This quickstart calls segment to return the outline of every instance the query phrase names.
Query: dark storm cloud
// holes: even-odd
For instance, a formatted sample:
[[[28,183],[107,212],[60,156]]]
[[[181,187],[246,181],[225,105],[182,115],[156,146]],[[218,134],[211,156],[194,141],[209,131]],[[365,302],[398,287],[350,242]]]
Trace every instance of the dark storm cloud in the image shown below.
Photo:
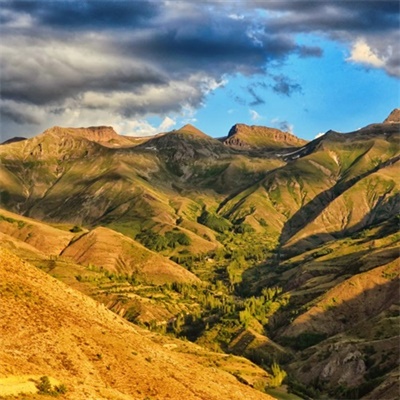
[[[24,108],[39,106],[44,113],[53,115],[56,108],[61,119],[64,110],[103,110],[121,116],[142,116],[199,107],[205,96],[225,78],[240,73],[246,75],[265,74],[269,65],[282,62],[291,54],[301,57],[320,57],[323,49],[296,43],[294,33],[319,32],[341,41],[352,42],[357,34],[365,36],[375,51],[384,59],[387,72],[392,75],[398,75],[398,2],[344,1],[238,1],[234,2],[214,1],[195,2],[187,1],[113,1],[93,0],[37,1],[0,1],[0,18],[2,39],[0,43],[1,92],[2,102],[8,102],[4,112],[5,118],[16,123],[23,123]],[[288,95],[301,90],[300,86],[288,78],[279,77],[267,88]],[[255,86],[248,91],[252,99],[250,105],[263,105],[265,101]],[[28,119],[35,124],[31,108]],[[386,56],[388,45],[392,46],[390,54]]]
[[[273,76],[274,84],[272,85],[271,86],[274,92],[288,96],[291,96],[293,93],[298,92],[302,93],[302,88],[300,84],[297,83],[292,81],[291,79],[286,76],[282,75],[276,75],[278,76]]]
[[[251,106],[257,106],[265,104],[265,100],[258,94],[255,91],[253,87],[248,87],[247,89],[249,94],[250,94],[253,99],[249,104]]]
[[[44,43],[40,41],[26,39],[24,46],[26,46],[24,53],[19,54],[9,49],[1,51],[8,61],[2,65],[1,86],[1,92],[2,98],[39,105],[63,102],[66,98],[75,97],[86,91],[96,91],[105,92],[123,90],[137,90],[144,85],[162,85],[167,83],[166,77],[160,72],[150,66],[138,64],[127,60],[123,63],[117,62],[105,54],[101,55],[99,51],[94,58],[84,56],[85,49],[81,48],[78,44],[65,46],[63,50],[54,52],[53,46],[59,43]],[[16,47],[20,47],[21,43],[18,39],[15,43]],[[14,42],[11,37],[8,42]]]
[[[314,33],[347,43],[353,44],[358,39],[363,39],[380,59],[384,60],[383,67],[389,75],[400,76],[400,67],[397,62],[400,52],[400,37],[399,33],[400,19],[400,2],[396,0],[378,0],[372,1],[344,0],[340,1],[334,0],[288,0],[270,1],[255,0],[244,3],[251,9],[258,8],[269,12],[265,25],[265,30],[286,33]],[[304,54],[311,50],[306,48]]]
[[[269,1],[255,0],[246,3],[250,7],[257,7],[272,11],[284,12],[285,14],[271,22],[272,26],[279,27],[296,31],[308,32],[320,29],[325,31],[334,30],[339,30],[356,31],[354,30],[370,31],[398,29],[399,25],[399,14],[400,6],[398,0],[378,0],[372,1],[344,0],[340,1],[334,0],[275,0]]]
[[[10,10],[19,13],[26,13],[32,16],[38,23],[55,28],[80,30],[105,29],[126,29],[127,26],[136,26],[146,22],[158,14],[160,2],[142,0],[130,1],[78,0],[47,1],[39,0],[16,0],[2,2],[2,7],[6,10]]]
[[[187,2],[171,3],[144,1],[131,2],[123,1],[108,2],[104,1],[2,1],[2,15],[3,19],[2,78],[1,92],[2,98],[28,104],[61,108],[66,101],[73,99],[88,109],[109,109],[124,116],[175,111],[184,106],[197,107],[202,103],[205,94],[227,74],[241,73],[247,75],[264,72],[268,61],[282,60],[291,53],[315,55],[315,49],[297,45],[290,35],[264,31],[256,20],[240,20],[228,17],[218,6],[212,9]],[[253,92],[254,104],[263,104],[261,97]]]
[[[21,109],[10,104],[3,104],[0,108],[0,120],[10,120],[18,124],[23,125],[28,124],[37,125],[42,121],[38,116]]]
[[[293,52],[303,52],[302,46],[297,45],[289,35],[282,34],[278,35],[270,34],[261,30],[252,29],[248,22],[235,20],[222,16],[216,16],[213,21],[209,15],[189,21],[174,21],[174,25],[166,24],[155,30],[151,30],[144,33],[132,34],[120,39],[116,45],[124,52],[128,54],[134,54],[152,62],[162,63],[163,67],[173,73],[191,72],[200,70],[211,74],[215,77],[225,73],[236,73],[251,74],[264,72],[266,63],[270,60],[276,60],[283,59]]]

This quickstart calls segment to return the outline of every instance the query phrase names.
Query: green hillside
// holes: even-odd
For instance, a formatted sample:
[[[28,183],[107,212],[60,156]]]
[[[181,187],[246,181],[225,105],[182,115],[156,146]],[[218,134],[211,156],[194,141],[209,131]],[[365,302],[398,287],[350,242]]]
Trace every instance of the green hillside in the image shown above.
[[[261,127],[236,128],[230,137],[242,141],[221,142],[190,126],[137,141],[118,136],[111,128],[53,128],[34,138],[0,146],[0,167],[1,193],[0,228],[2,246],[71,286],[89,295],[128,320],[160,333],[187,339],[211,350],[246,357],[266,370],[270,378],[258,388],[287,387],[302,398],[358,399],[385,392],[388,399],[395,398],[396,362],[399,355],[398,327],[399,295],[400,122],[391,120],[381,124],[376,123],[346,135],[331,131],[308,143],[291,135]]]

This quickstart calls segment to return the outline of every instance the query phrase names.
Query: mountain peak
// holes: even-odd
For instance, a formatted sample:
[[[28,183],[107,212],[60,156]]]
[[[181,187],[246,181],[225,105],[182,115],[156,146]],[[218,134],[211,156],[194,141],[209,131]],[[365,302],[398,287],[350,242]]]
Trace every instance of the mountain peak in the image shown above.
[[[132,142],[129,138],[120,135],[116,132],[112,126],[95,126],[74,128],[70,127],[65,127],[55,126],[50,128],[43,132],[44,135],[56,136],[57,137],[67,135],[86,139],[92,142],[96,142],[102,145],[107,147],[111,147],[132,146]]]
[[[400,121],[400,109],[398,108],[397,108],[393,110],[389,115],[383,122],[384,123],[399,123]]]
[[[70,127],[65,127],[55,126],[48,129],[43,133],[59,135],[63,134],[67,134],[75,136],[81,136],[93,141],[104,141],[120,137],[111,126],[95,126],[74,128]]]
[[[190,124],[186,124],[179,129],[174,131],[174,132],[183,133],[188,133],[190,134],[205,137],[209,137],[206,134],[194,126]]]
[[[14,143],[26,140],[28,139],[24,137],[20,137],[16,136],[16,137],[11,138],[1,143],[2,145]]]
[[[225,145],[232,147],[247,149],[252,148],[270,148],[303,146],[306,142],[305,140],[297,138],[297,137],[287,132],[284,132],[278,129],[264,126],[258,126],[254,125],[250,126],[245,124],[240,123],[234,125],[230,130],[227,138],[224,142]]]

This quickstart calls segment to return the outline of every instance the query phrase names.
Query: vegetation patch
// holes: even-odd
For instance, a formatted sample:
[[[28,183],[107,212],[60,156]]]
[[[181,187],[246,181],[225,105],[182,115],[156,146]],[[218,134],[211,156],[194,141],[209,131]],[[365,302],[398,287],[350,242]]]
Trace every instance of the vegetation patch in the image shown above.
[[[64,384],[56,385],[52,385],[48,376],[42,376],[39,380],[36,385],[39,394],[53,396],[53,397],[57,397],[66,393],[67,393],[67,388]]]
[[[227,232],[225,231],[231,230],[230,229],[232,225],[229,221],[224,218],[217,215],[206,210],[205,209],[199,217],[198,216],[197,222],[204,225],[217,232],[222,233]]]

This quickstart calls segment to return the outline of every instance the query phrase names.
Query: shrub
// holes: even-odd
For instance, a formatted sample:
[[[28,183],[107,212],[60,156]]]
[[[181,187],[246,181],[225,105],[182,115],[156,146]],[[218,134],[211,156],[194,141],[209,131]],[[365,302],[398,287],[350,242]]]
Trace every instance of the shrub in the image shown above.
[[[312,253],[312,257],[315,258],[321,257],[325,255],[327,255],[333,252],[333,249],[329,248],[326,248],[319,250],[316,252]]]
[[[59,384],[61,385],[55,386],[55,388],[54,388],[57,393],[61,394],[65,394],[67,391],[67,387],[63,384]]]
[[[48,376],[42,376],[39,381],[36,385],[39,394],[48,395],[56,397],[67,392],[67,387],[63,384],[58,385],[53,388],[50,381]]]
[[[205,210],[200,216],[198,219],[198,222],[212,229],[217,232],[222,233],[223,233],[229,230],[231,226],[230,222],[224,218],[217,215],[211,213]]]
[[[70,229],[70,232],[74,233],[81,232],[82,230],[82,228],[80,226],[76,225],[74,227]]]
[[[39,383],[36,386],[39,391],[40,394],[50,394],[52,390],[52,387],[49,379],[48,376],[42,376],[40,379]]]
[[[280,387],[287,374],[284,370],[280,368],[279,364],[278,363],[274,362],[271,367],[272,377],[269,383],[269,387]]]
[[[250,225],[246,223],[242,223],[239,225],[235,226],[235,232],[240,234],[247,233],[251,233],[255,232],[254,228]]]

